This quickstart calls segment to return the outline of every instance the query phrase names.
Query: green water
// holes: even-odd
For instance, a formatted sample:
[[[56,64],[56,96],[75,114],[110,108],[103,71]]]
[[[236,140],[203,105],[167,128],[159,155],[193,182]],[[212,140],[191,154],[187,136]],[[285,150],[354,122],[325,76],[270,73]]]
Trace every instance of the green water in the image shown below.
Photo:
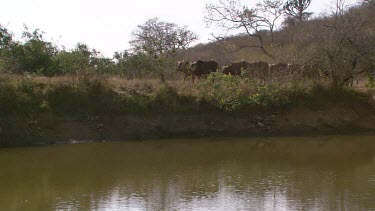
[[[375,210],[375,136],[332,136],[330,137],[296,138],[220,139],[176,140],[111,143],[91,143],[28,148],[0,149],[0,210],[8,211],[13,210]]]

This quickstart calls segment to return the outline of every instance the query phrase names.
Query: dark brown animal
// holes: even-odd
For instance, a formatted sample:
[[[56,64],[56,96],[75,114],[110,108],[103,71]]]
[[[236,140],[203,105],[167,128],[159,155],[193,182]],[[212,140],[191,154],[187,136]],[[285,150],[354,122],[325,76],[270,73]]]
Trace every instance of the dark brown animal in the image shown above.
[[[250,63],[246,61],[243,60],[239,62],[235,62],[228,66],[224,66],[222,72],[223,73],[229,75],[241,75],[241,72],[248,69],[250,67]]]
[[[288,70],[285,76],[285,80],[290,81],[302,80],[303,72],[303,66],[299,64],[297,64],[291,63],[293,64],[289,64]]]
[[[307,64],[309,65],[304,65],[302,69],[302,77],[308,79],[318,79],[320,77],[321,73],[320,74],[320,69],[319,65],[313,64]]]
[[[287,63],[276,63],[278,64],[274,64],[270,65],[269,70],[269,72],[268,77],[270,82],[275,82],[277,78],[278,79],[280,78],[284,75],[285,75],[288,70],[288,66],[289,67]]]
[[[260,83],[264,83],[268,75],[269,69],[269,64],[266,62],[258,61],[260,62],[256,62],[250,63],[249,68],[247,68],[246,73],[248,77],[259,80]]]
[[[197,76],[199,80],[202,76],[207,77],[208,74],[212,72],[216,72],[218,68],[218,63],[212,60],[208,61],[199,60],[191,64],[192,74],[192,79],[194,83],[194,77]]]
[[[192,76],[192,80],[194,83],[195,75],[199,79],[203,76],[207,76],[208,74],[212,72],[216,72],[218,67],[218,63],[212,60],[210,61],[208,61],[199,60],[193,63],[192,63],[188,61],[182,61],[177,63],[177,71],[179,71],[184,72],[185,76],[184,81],[190,75]]]

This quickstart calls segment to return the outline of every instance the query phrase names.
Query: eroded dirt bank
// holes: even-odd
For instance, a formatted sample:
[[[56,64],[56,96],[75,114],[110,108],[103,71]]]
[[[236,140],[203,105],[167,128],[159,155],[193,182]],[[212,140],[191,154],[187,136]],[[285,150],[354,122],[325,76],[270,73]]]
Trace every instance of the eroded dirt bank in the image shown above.
[[[83,141],[128,141],[167,138],[222,137],[226,136],[241,137],[268,136],[290,136],[332,134],[347,134],[358,133],[375,134],[375,109],[371,104],[365,105],[356,105],[328,104],[323,107],[312,108],[307,106],[299,106],[279,112],[248,112],[229,114],[216,111],[196,114],[179,114],[175,113],[163,114],[146,114],[114,116],[67,117],[48,113],[41,114],[28,119],[20,118],[13,118],[1,122],[1,132],[6,134],[1,142],[5,146],[29,145],[57,143],[73,143]],[[15,139],[18,143],[12,143]]]

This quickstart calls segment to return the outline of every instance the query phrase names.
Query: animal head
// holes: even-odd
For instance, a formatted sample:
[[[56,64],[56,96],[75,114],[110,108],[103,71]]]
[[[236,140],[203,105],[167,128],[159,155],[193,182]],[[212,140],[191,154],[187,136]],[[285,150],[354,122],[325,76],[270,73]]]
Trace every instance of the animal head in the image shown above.
[[[182,60],[184,61],[178,61],[177,63],[176,70],[179,71],[183,71],[187,69],[188,67],[189,69],[190,63],[189,61]]]

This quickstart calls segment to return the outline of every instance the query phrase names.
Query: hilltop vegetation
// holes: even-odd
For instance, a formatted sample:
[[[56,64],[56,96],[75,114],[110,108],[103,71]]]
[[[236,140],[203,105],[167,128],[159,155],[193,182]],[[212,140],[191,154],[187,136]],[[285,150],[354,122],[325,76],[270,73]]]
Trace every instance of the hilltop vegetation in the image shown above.
[[[340,0],[333,11],[329,14],[309,18],[311,14],[306,14],[307,17],[301,20],[297,20],[293,17],[287,16],[281,26],[273,25],[272,31],[268,25],[262,23],[272,20],[272,18],[264,19],[264,14],[257,8],[248,8],[244,5],[237,5],[230,1],[223,1],[218,5],[210,5],[209,10],[213,13],[206,20],[211,23],[223,27],[225,32],[232,30],[244,32],[239,35],[225,36],[217,35],[217,41],[212,43],[198,45],[190,49],[184,54],[190,60],[214,58],[219,64],[224,65],[243,59],[249,61],[264,61],[272,64],[281,63],[308,64],[315,66],[322,70],[329,72],[329,79],[333,86],[344,86],[346,81],[357,76],[367,78],[369,86],[373,85],[373,78],[375,66],[375,39],[374,35],[375,25],[373,21],[375,17],[375,6],[374,1],[364,1],[354,6],[348,7]],[[282,10],[282,5],[275,4],[272,8]],[[281,1],[263,1],[276,3]],[[249,16],[244,19],[243,14]]]
[[[249,8],[234,4],[232,10],[241,12],[238,17],[246,20],[246,26],[253,27],[247,34],[238,34],[227,37],[217,36],[215,42],[188,47],[198,37],[186,28],[154,18],[141,25],[134,31],[132,43],[133,49],[115,53],[112,59],[104,57],[97,51],[79,42],[74,49],[67,50],[45,40],[41,30],[30,31],[25,27],[22,40],[15,40],[14,35],[1,25],[0,30],[0,146],[23,145],[73,139],[96,140],[118,140],[191,136],[288,134],[374,131],[375,112],[374,95],[375,43],[375,1],[365,1],[348,9],[339,3],[334,14],[310,19],[310,15],[303,10],[288,15],[282,27],[270,24],[266,27],[254,28],[254,22],[263,17],[265,6],[273,6],[280,17],[286,11],[282,1],[266,0],[255,8]],[[182,80],[183,76],[175,70],[176,61],[183,59],[193,61],[200,59],[207,60],[213,59],[223,66],[240,60],[301,64],[317,68],[313,70],[318,73],[325,72],[324,77],[306,77],[302,74],[295,76],[277,74],[272,80],[261,82],[247,73],[236,76],[213,73],[195,83]],[[358,78],[365,81],[367,88],[360,92],[348,87],[348,82]],[[239,6],[244,10],[235,10]],[[290,14],[294,8],[289,8]]]

